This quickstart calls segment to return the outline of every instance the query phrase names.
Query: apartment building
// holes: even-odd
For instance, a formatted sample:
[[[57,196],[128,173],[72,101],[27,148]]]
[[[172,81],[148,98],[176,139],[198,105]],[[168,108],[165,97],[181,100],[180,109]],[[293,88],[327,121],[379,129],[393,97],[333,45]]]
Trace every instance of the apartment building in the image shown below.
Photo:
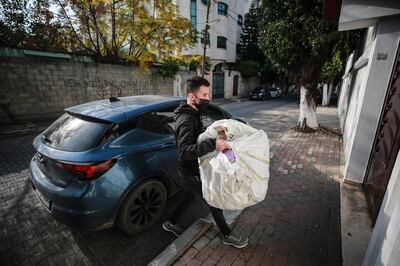
[[[243,96],[247,96],[248,89],[252,87],[252,82],[248,81],[244,82],[239,72],[230,70],[227,64],[236,62],[237,58],[237,47],[240,42],[240,37],[245,15],[250,8],[251,0],[230,0],[218,1],[210,0],[209,24],[207,48],[206,53],[207,60],[211,65],[205,76],[212,84],[210,95],[214,98],[224,98],[228,99]],[[203,55],[204,43],[204,32],[207,14],[207,0],[176,0],[180,16],[186,17],[191,23],[194,30],[198,31],[196,43],[193,47],[187,49],[182,53],[187,56],[194,55]],[[201,68],[196,71],[201,75]]]

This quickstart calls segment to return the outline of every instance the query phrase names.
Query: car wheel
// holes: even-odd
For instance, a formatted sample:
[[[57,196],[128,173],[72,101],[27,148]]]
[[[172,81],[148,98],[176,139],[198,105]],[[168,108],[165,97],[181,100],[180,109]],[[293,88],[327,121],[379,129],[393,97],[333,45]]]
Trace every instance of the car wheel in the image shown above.
[[[153,178],[142,183],[131,191],[125,200],[120,210],[117,220],[118,227],[124,232],[131,235],[136,235],[141,233],[156,223],[162,215],[166,207],[167,195],[166,189],[163,183]]]

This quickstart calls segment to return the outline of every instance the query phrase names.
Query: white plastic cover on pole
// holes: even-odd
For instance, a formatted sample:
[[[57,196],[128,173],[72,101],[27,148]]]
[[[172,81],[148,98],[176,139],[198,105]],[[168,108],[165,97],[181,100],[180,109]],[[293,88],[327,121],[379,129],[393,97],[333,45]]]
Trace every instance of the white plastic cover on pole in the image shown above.
[[[228,119],[216,121],[204,131],[199,137],[197,142],[201,142],[207,139],[217,139],[217,133],[216,128],[224,127],[228,137],[227,142],[232,148],[236,159],[234,163],[230,162],[224,153],[215,151],[207,154],[199,159],[200,173],[202,184],[202,190],[204,199],[212,206],[226,210],[240,210],[264,200],[268,189],[269,173],[269,142],[266,133],[262,130],[258,130],[250,126],[236,120]]]

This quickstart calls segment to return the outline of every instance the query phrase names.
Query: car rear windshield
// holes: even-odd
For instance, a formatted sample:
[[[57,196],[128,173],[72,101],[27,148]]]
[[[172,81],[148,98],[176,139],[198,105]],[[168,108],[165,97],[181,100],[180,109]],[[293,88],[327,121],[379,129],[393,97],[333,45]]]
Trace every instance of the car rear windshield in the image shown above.
[[[42,140],[46,145],[59,150],[68,151],[83,151],[91,149],[97,146],[107,130],[112,124],[86,118],[79,117],[66,113],[58,119],[47,129],[42,133]]]
[[[277,88],[270,88],[270,91],[277,91]]]
[[[258,92],[263,91],[261,90],[263,89],[258,87],[254,89],[254,92]]]

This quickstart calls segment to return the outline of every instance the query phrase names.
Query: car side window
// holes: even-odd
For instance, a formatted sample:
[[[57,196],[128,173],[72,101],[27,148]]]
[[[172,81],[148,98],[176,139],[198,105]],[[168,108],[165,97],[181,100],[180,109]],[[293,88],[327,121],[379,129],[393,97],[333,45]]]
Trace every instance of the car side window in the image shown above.
[[[101,143],[104,143],[119,136],[120,134],[120,128],[118,124],[115,124],[105,135],[102,140]]]
[[[224,119],[228,119],[229,117],[223,112],[222,111],[215,108],[209,106],[207,109],[202,112],[201,118],[203,126],[203,128],[205,128],[209,126],[214,122],[218,120]]]
[[[159,110],[154,113],[160,118],[160,121],[159,121],[166,130],[170,133],[174,133],[176,128],[175,118],[174,120],[175,115],[174,112],[177,107],[178,106],[175,106],[171,107]]]
[[[174,111],[176,107],[171,107],[149,112],[139,116],[136,123],[136,128],[156,133],[174,133],[175,130]]]
[[[127,121],[126,121],[119,126],[119,135],[122,135],[131,130],[135,128],[137,123],[137,119],[135,117],[134,119],[130,119]]]

